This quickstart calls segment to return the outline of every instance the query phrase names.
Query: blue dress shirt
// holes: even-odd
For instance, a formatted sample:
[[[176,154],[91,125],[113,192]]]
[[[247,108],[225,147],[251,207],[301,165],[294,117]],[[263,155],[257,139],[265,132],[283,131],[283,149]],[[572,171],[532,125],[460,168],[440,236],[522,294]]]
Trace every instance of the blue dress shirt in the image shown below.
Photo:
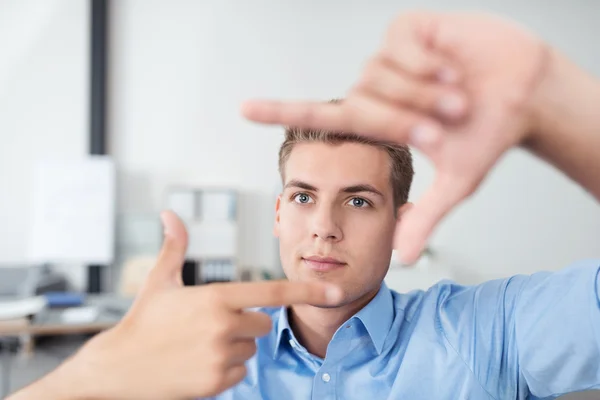
[[[285,308],[262,309],[273,318],[273,328],[270,334],[257,340],[257,354],[247,362],[248,374],[243,381],[213,399],[218,400],[251,400],[342,399],[373,400],[396,399],[458,400],[501,399],[538,399],[555,398],[562,394],[589,389],[600,389],[600,339],[599,274],[600,260],[580,262],[557,272],[542,272],[527,276],[521,275],[472,286],[464,286],[444,280],[428,290],[400,294],[390,290],[383,284],[373,300],[337,330],[328,346],[325,359],[312,355],[299,343],[290,327]]]

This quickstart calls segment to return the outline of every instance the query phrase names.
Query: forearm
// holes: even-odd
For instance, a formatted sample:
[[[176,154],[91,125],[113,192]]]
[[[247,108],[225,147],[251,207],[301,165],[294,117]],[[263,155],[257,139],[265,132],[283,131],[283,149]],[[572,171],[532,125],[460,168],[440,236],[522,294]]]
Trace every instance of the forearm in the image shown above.
[[[119,364],[113,361],[115,352],[110,350],[111,345],[108,339],[108,332],[104,332],[93,338],[76,353],[47,375],[10,396],[7,400],[35,400],[39,399],[58,400],[95,400],[121,398],[123,391],[116,387],[117,380],[121,379],[121,372],[118,368]]]
[[[7,400],[35,400],[39,399],[60,400],[91,400],[96,398],[91,392],[87,393],[90,388],[90,383],[88,379],[84,379],[85,372],[74,366],[70,359],[53,371],[39,380],[20,390],[8,397]]]
[[[554,52],[550,52],[548,65],[534,98],[533,131],[524,144],[527,149],[558,168],[579,184],[600,201],[600,81],[581,69],[566,58]]]

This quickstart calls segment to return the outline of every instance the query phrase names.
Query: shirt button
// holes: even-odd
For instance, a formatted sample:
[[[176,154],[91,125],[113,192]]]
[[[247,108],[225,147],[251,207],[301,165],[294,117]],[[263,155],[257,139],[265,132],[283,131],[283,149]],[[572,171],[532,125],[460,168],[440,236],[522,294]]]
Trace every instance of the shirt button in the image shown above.
[[[329,374],[328,373],[324,373],[323,375],[322,373],[322,380],[327,383],[328,382],[329,382],[331,378]]]

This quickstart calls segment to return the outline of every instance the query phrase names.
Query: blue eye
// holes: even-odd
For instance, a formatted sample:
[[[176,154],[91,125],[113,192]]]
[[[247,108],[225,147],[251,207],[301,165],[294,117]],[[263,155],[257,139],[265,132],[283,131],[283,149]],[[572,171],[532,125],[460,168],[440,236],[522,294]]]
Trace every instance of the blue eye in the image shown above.
[[[364,208],[369,206],[369,205],[365,200],[361,198],[355,197],[350,200],[349,203],[351,205],[354,207],[359,208]]]
[[[301,204],[307,204],[311,202],[312,200],[308,194],[304,193],[299,193],[294,196],[294,201]]]

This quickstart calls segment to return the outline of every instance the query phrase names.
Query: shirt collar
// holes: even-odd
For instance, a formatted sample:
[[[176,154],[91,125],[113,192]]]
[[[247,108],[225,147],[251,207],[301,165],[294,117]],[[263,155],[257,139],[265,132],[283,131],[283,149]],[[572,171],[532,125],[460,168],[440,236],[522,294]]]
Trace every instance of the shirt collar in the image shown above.
[[[277,359],[282,345],[282,341],[293,335],[289,322],[287,308],[285,307],[281,307],[279,313],[276,324],[276,337],[274,345],[273,359]]]
[[[394,311],[392,295],[387,285],[383,282],[376,296],[370,302],[351,318],[360,320],[367,331],[378,354],[382,352],[385,340],[393,322],[394,316]],[[295,337],[289,323],[287,307],[281,307],[276,324],[276,333],[273,356],[274,360],[278,357],[283,340]]]
[[[382,352],[385,340],[391,328],[393,322],[394,316],[393,298],[390,290],[384,282],[376,296],[353,317],[360,320],[366,329],[373,343],[378,354]]]

